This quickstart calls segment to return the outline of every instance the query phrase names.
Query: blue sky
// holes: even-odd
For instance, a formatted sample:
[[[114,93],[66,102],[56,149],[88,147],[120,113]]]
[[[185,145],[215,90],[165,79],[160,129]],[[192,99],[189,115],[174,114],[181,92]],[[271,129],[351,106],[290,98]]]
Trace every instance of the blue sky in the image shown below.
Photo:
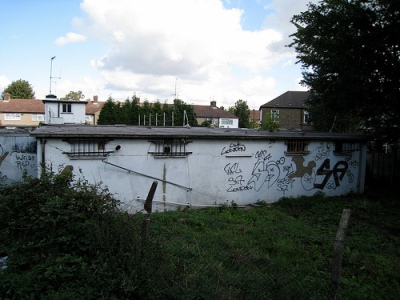
[[[71,91],[82,91],[86,99],[98,95],[100,100],[105,100],[109,97],[122,101],[134,94],[144,100],[171,103],[175,96],[175,86],[178,97],[187,103],[207,105],[212,100],[216,100],[218,106],[232,107],[238,99],[246,100],[251,109],[257,109],[263,104],[289,90],[305,90],[298,83],[301,79],[300,65],[296,64],[295,50],[284,46],[290,43],[289,35],[296,29],[289,23],[292,16],[306,10],[308,0],[84,0],[0,0],[2,19],[0,26],[0,92],[13,81],[20,79],[27,80],[32,85],[38,99],[43,99],[50,90],[50,67],[51,57],[55,56],[52,65],[52,92],[61,98]]]

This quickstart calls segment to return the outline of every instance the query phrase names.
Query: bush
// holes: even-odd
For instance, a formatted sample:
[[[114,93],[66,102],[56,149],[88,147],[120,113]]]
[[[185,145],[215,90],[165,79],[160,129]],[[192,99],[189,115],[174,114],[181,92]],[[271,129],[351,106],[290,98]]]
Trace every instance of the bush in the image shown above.
[[[99,185],[91,185],[84,181],[73,182],[72,173],[67,167],[63,172],[56,174],[46,170],[40,178],[25,178],[24,182],[0,188],[0,253],[8,256],[6,269],[0,272],[0,298],[11,298],[70,299],[129,298],[134,296],[137,288],[137,268],[139,243],[137,231],[140,215],[133,217],[119,210],[119,202],[104,188]]]

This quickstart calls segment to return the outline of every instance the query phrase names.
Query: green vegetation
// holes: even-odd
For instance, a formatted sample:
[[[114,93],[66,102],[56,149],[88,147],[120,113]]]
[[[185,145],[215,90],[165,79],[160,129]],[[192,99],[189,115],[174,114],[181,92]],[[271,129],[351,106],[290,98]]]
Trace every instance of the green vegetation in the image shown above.
[[[7,268],[0,271],[0,297],[19,299],[265,299],[326,299],[330,289],[333,245],[343,208],[350,208],[352,213],[345,243],[340,291],[340,299],[398,299],[400,295],[400,269],[399,204],[395,197],[379,199],[376,195],[366,197],[354,196],[329,198],[319,194],[313,197],[285,198],[275,205],[260,203],[250,209],[243,209],[234,204],[201,210],[183,209],[176,212],[152,213],[146,244],[141,243],[143,214],[132,216],[118,210],[119,203],[103,188],[82,182],[73,183],[67,171],[58,175],[47,171],[40,180],[27,178],[24,183],[0,188],[0,256],[8,255]]]
[[[2,99],[4,99],[4,94],[9,92],[11,99],[34,99],[35,97],[35,93],[31,85],[28,81],[20,79],[15,81],[14,81],[5,88],[2,93]]]
[[[140,104],[139,101],[140,99],[133,95],[132,99],[128,99],[123,103],[116,102],[113,98],[109,97],[107,101],[104,105],[100,113],[98,121],[98,125],[110,125],[119,124],[134,125],[157,126],[184,126],[182,125],[198,126],[196,115],[192,106],[179,99],[175,99],[173,106],[166,103],[162,104],[158,101],[154,103],[151,103],[146,100]]]
[[[310,97],[308,101],[308,109],[315,129],[322,131],[355,132],[364,129],[382,143],[397,144],[400,138],[399,122],[400,118],[400,107],[397,102],[400,97],[400,80],[400,41],[398,37],[400,29],[399,17],[400,13],[400,1],[358,0],[323,0],[316,3],[309,3],[306,11],[294,16],[291,21],[296,27],[296,32],[292,34],[293,43],[288,45],[296,50],[298,60],[302,67],[303,79],[301,83],[310,89]]]

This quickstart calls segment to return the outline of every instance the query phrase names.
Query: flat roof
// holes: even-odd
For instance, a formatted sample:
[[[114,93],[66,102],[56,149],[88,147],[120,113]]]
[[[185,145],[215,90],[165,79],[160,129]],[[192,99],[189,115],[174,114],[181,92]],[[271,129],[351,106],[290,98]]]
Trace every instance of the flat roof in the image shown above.
[[[283,130],[276,132],[261,131],[253,129],[219,128],[191,127],[152,127],[138,126],[116,125],[43,125],[33,130],[30,135],[40,138],[122,138],[130,139],[179,138],[208,139],[231,139],[262,140],[288,140],[286,139],[326,140],[367,141],[371,136],[358,134],[333,133],[309,131],[295,131]]]

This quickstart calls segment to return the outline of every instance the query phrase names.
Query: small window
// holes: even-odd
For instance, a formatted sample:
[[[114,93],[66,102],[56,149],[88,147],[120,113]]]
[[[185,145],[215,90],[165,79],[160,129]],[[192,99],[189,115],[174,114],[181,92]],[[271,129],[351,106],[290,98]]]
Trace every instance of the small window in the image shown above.
[[[360,145],[359,143],[355,143],[338,141],[338,142],[335,143],[335,147],[334,154],[337,155],[344,154],[360,150]]]
[[[32,114],[32,121],[44,121],[45,117],[45,115],[43,114]]]
[[[93,123],[93,115],[85,115],[85,122],[91,124]]]
[[[17,121],[21,120],[21,114],[19,113],[6,113],[5,116],[5,120],[11,120],[9,121],[15,120],[19,120]]]
[[[304,110],[303,121],[304,124],[310,124],[310,115],[308,111]]]
[[[286,142],[287,147],[287,151],[284,153],[287,155],[305,155],[309,153],[308,148],[309,142],[304,140],[292,140]]]
[[[272,109],[271,112],[271,119],[273,122],[277,122],[278,124],[279,120],[279,110],[275,109]]]
[[[63,103],[62,106],[62,112],[65,113],[71,113],[72,111],[72,105],[69,103]]]
[[[91,140],[85,139],[72,139],[67,141],[70,143],[71,149],[69,152],[62,152],[68,155],[72,159],[82,159],[86,158],[88,159],[100,158],[108,157],[109,153],[113,153],[113,151],[106,151],[106,146],[107,140],[89,139]]]
[[[189,154],[191,154],[191,152],[187,152],[187,151],[186,147],[189,142],[184,139],[169,139],[165,140],[161,140],[151,141],[154,145],[154,151],[149,152],[147,153],[152,154],[156,157],[185,157]]]

